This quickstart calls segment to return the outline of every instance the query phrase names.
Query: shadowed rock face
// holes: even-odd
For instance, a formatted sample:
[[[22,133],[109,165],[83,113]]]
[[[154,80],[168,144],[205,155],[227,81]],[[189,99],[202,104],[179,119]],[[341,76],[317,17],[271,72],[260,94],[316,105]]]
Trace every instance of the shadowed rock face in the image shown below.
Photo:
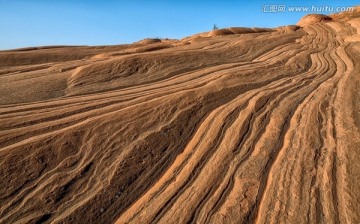
[[[230,28],[213,35],[204,33],[178,40],[147,39],[130,45],[91,47],[56,47],[34,48],[0,52],[0,223],[280,223],[360,223],[360,203],[360,155],[360,42],[358,38],[360,27],[359,14],[342,15],[331,21],[313,20],[302,27],[288,26],[271,29]]]

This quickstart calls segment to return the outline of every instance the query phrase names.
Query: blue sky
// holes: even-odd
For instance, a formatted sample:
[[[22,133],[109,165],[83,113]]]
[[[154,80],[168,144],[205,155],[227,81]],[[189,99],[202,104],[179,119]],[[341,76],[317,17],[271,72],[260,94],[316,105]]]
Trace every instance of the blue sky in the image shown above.
[[[300,12],[266,13],[262,12],[262,6],[266,5],[307,6],[350,6],[359,5],[359,2],[352,0],[320,0],[316,1],[308,0],[248,0],[244,1],[210,0],[199,1],[195,0],[113,0],[0,0],[0,50],[34,46],[61,45],[109,45],[131,43],[147,37],[176,38],[182,38],[197,33],[211,30],[214,23],[220,28],[233,26],[256,27],[273,27],[290,24],[295,24],[307,12]]]

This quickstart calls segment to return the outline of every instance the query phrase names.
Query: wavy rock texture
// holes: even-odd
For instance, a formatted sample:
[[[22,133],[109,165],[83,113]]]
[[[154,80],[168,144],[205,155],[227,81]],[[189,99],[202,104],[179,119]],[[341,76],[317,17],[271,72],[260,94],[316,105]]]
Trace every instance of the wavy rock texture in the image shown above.
[[[231,28],[231,35],[196,35],[179,41],[149,39],[130,45],[102,47],[66,47],[32,48],[0,52],[0,223],[274,223],[360,223],[360,45],[359,41],[360,21],[356,15],[346,19],[312,23],[302,28],[291,26],[265,30]]]

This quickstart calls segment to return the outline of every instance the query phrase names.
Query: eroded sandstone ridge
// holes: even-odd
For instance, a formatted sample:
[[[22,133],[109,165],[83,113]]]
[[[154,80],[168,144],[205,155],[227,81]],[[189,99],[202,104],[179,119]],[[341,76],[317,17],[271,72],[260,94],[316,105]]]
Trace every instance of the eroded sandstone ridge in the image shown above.
[[[199,34],[179,40],[149,39],[129,45],[90,47],[53,47],[31,48],[0,52],[0,223],[227,223],[360,223],[360,28],[359,9],[353,12],[331,15],[327,19],[307,17],[296,26],[287,26],[274,29],[252,28],[231,28]]]

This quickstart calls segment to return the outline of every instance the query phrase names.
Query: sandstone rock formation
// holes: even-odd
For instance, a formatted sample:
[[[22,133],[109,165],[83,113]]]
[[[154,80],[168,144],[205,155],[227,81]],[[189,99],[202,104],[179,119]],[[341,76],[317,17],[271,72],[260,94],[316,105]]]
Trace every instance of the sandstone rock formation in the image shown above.
[[[289,26],[271,29],[232,28],[208,32],[179,40],[146,40],[128,45],[92,47],[58,47],[31,48],[0,52],[0,223],[258,223],[360,223],[360,38],[359,13],[328,17],[312,15],[301,20],[298,26]]]

